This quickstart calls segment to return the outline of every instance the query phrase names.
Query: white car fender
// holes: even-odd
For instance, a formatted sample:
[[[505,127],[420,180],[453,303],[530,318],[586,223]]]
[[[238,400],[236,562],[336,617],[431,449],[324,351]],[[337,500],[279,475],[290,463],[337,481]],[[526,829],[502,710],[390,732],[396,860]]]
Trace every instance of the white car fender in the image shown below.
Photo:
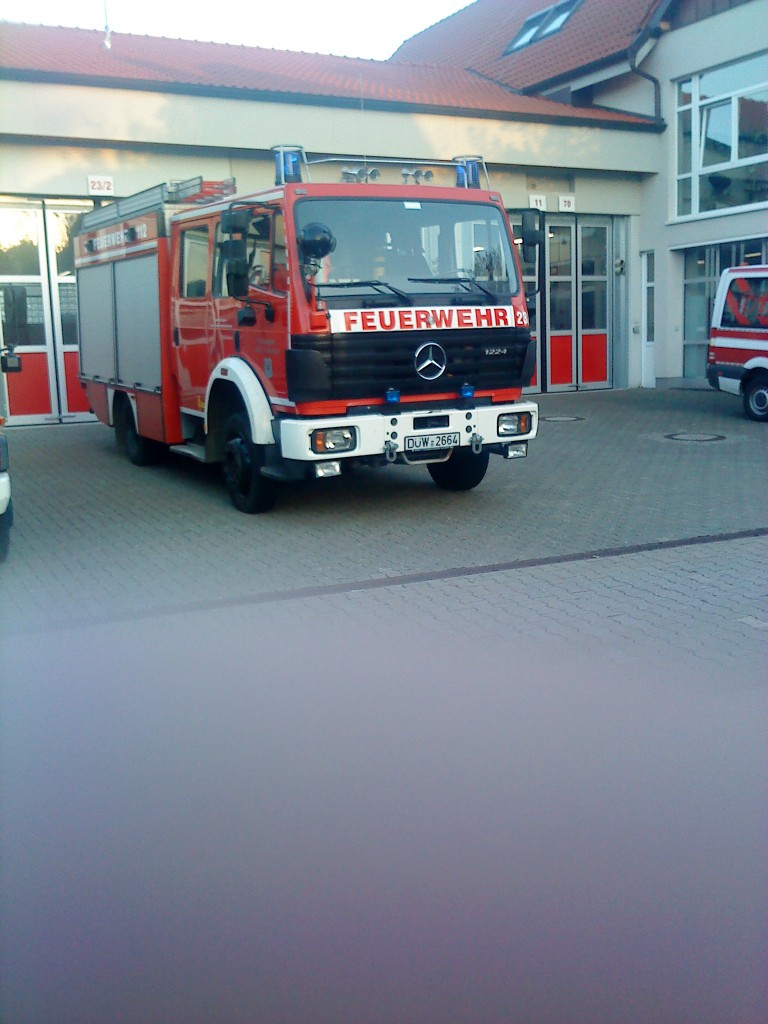
[[[209,405],[212,388],[217,381],[224,380],[236,386],[243,400],[250,423],[253,442],[260,445],[270,445],[275,443],[272,427],[274,416],[268,397],[257,375],[244,360],[228,356],[216,366],[209,379],[206,391],[205,408],[207,422]]]
[[[747,371],[754,369],[763,369],[768,370],[768,352],[765,356],[759,356],[751,358],[744,363],[744,370]]]

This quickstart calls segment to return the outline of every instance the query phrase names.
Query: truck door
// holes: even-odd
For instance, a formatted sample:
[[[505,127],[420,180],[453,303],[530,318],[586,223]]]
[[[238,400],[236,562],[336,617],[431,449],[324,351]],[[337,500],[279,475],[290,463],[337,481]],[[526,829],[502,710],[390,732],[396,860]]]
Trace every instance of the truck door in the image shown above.
[[[212,340],[211,307],[211,225],[207,222],[182,226],[179,238],[177,267],[178,287],[173,334],[181,408],[183,412],[199,415],[204,414],[206,389],[210,370]]]
[[[256,207],[246,237],[249,285],[247,302],[231,297],[228,292],[226,269],[223,257],[223,244],[229,236],[222,232],[220,224],[216,227],[213,285],[213,321],[215,336],[216,361],[228,355],[240,355],[253,366],[273,400],[286,394],[285,367],[285,352],[288,342],[288,277],[284,219],[281,211],[267,207]],[[238,325],[237,313],[248,306],[253,310],[253,322]]]

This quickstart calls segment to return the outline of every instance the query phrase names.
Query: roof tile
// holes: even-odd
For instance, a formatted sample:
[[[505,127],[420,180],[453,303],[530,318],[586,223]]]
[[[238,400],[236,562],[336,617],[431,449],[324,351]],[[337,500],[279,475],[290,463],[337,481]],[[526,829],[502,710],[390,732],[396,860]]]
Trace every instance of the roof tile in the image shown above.
[[[396,62],[425,62],[463,67],[474,70],[512,88],[526,91],[589,66],[623,56],[660,4],[655,0],[582,0],[559,31],[506,56],[503,51],[513,40],[528,17],[551,6],[555,0],[476,0],[476,2],[407,40],[400,46],[391,59]]]
[[[518,95],[505,86],[463,68],[381,61],[224,44],[112,33],[110,49],[104,46],[104,32],[0,22],[0,73],[5,77],[93,83],[117,87],[246,93],[264,98],[292,96],[332,102],[369,102],[372,106],[393,104],[467,114],[482,113],[491,116],[548,120],[560,119],[609,126],[648,125],[648,119],[601,110],[579,110],[544,99]]]

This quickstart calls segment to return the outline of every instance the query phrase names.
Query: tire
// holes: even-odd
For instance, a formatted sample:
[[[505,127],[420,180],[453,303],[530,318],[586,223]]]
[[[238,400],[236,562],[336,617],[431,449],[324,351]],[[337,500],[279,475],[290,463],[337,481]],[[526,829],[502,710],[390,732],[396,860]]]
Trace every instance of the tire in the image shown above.
[[[232,502],[239,511],[249,514],[268,512],[274,506],[277,495],[277,482],[262,475],[261,468],[264,463],[264,447],[252,443],[249,420],[245,413],[240,412],[231,415],[225,424],[224,480]]]
[[[123,396],[119,401],[117,411],[115,415],[115,427],[118,444],[123,447],[130,462],[137,466],[144,466],[154,464],[158,459],[161,447],[158,443],[144,437],[138,433],[131,403],[127,397]]]
[[[472,489],[481,483],[487,471],[489,460],[489,453],[486,449],[477,455],[472,452],[470,448],[454,448],[448,461],[428,464],[427,468],[430,475],[437,486],[443,489],[458,492]]]
[[[746,416],[751,419],[760,422],[768,422],[768,376],[760,375],[750,379],[744,387],[743,396],[744,411]]]

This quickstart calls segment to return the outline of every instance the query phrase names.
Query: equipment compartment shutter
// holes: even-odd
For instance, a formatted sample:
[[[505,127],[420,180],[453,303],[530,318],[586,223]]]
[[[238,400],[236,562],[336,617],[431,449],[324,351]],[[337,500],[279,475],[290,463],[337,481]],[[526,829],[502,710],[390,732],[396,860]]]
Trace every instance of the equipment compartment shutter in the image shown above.
[[[116,376],[115,322],[112,266],[106,265],[84,268],[77,275],[80,341],[80,370],[85,376],[105,380],[113,380]]]
[[[124,384],[150,390],[159,389],[161,382],[160,343],[160,319],[158,269],[158,256],[154,255],[115,264],[115,281],[117,340],[117,359],[118,379]]]

